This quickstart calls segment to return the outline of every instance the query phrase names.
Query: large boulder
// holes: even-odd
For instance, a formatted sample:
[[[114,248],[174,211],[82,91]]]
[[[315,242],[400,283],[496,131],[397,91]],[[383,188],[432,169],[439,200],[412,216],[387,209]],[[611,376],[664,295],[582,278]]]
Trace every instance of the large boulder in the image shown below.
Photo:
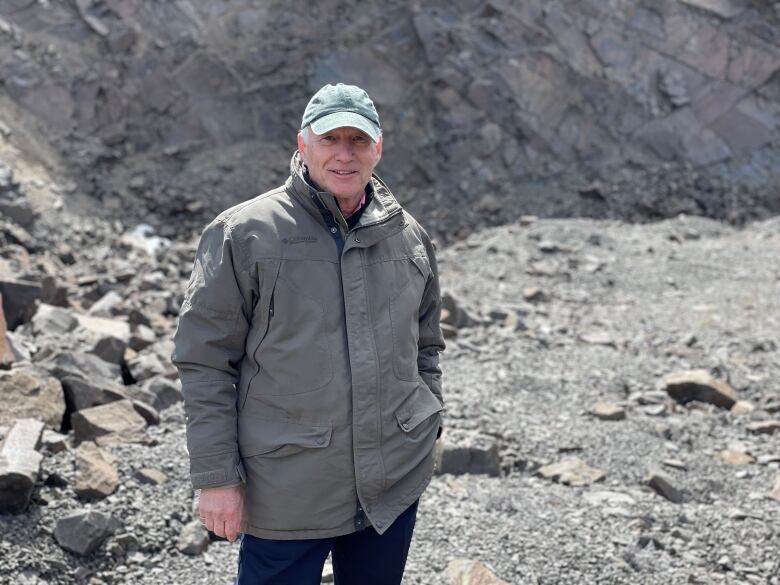
[[[56,522],[53,534],[56,541],[63,548],[78,555],[86,555],[97,550],[104,541],[120,527],[121,523],[110,516],[96,511],[84,510],[67,515]]]
[[[23,419],[17,421],[5,439],[0,454],[0,513],[15,512],[21,512],[28,506],[39,472],[42,455],[37,452],[44,426],[43,422],[32,419]]]
[[[123,361],[125,352],[131,337],[130,325],[126,320],[105,318],[85,315],[77,315],[79,329],[85,332],[89,340],[90,352],[111,363],[119,364]]]
[[[148,379],[143,383],[142,388],[146,395],[152,398],[150,403],[156,409],[161,411],[183,400],[180,382],[170,380],[164,377],[158,375]]]
[[[33,333],[36,337],[46,335],[64,335],[74,330],[78,324],[78,320],[73,311],[57,306],[41,303],[31,321]]]
[[[61,380],[67,376],[78,377],[89,380],[97,380],[108,382],[122,383],[121,366],[107,362],[93,354],[78,352],[64,352],[56,355],[53,359],[42,364],[56,377]]]
[[[199,520],[193,520],[184,526],[181,530],[176,545],[178,550],[183,553],[192,556],[196,556],[202,554],[208,548],[210,540],[208,533]]]
[[[66,406],[62,385],[57,379],[44,373],[25,368],[19,368],[0,374],[0,425],[11,425],[15,419],[26,418],[35,418],[41,420],[50,428],[56,430],[60,429]]]
[[[0,272],[0,293],[3,297],[3,307],[8,329],[13,330],[18,326],[28,322],[36,312],[36,302],[41,296],[41,284],[34,282],[17,279],[11,275]]]
[[[466,431],[450,429],[441,440],[437,442],[435,455],[437,474],[482,474],[492,476],[499,476],[501,471],[501,464],[497,442],[495,438],[473,431]]]
[[[122,443],[143,442],[147,439],[145,431],[147,424],[144,418],[138,414],[130,400],[121,400],[83,410],[72,413],[71,420],[77,444],[86,441],[94,441],[99,445]]]
[[[110,381],[99,379],[86,379],[81,377],[68,375],[62,378],[61,383],[69,405],[73,411],[77,411],[122,399],[127,397],[124,387]]]

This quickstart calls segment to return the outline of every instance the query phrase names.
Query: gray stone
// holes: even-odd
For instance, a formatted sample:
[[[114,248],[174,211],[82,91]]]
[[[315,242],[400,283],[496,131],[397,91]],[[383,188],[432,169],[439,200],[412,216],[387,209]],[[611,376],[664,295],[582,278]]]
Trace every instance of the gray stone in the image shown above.
[[[652,488],[655,492],[671,502],[676,503],[680,503],[684,500],[681,492],[673,483],[670,477],[662,472],[658,471],[651,471],[648,475],[645,480],[648,486]]]
[[[773,434],[776,432],[780,431],[780,420],[766,420],[764,421],[758,421],[752,422],[747,425],[747,430],[752,433],[757,434]]]
[[[108,318],[113,317],[113,311],[122,303],[123,299],[116,291],[110,291],[104,295],[89,308],[87,312],[89,316]]]
[[[24,229],[28,229],[32,228],[37,216],[29,202],[25,197],[17,197],[10,200],[0,198],[0,214],[8,217],[13,221]]]
[[[131,336],[130,326],[128,322],[120,319],[111,319],[82,315],[78,315],[79,328],[88,332],[88,336],[93,340],[90,352],[111,363],[118,364],[123,361],[125,351]]]
[[[780,463],[780,453],[775,453],[773,454],[769,454],[759,455],[755,461],[760,465],[768,465],[772,463]]]
[[[16,422],[4,440],[0,454],[0,513],[14,513],[23,511],[28,506],[39,472],[42,455],[37,452],[44,426],[43,422],[32,419],[21,419]]]
[[[36,348],[30,339],[17,330],[17,332],[6,331],[6,339],[10,348],[14,355],[15,362],[28,362],[32,361],[32,355]]]
[[[165,367],[159,357],[153,353],[144,353],[136,356],[128,361],[127,365],[131,375],[138,383],[148,379],[165,373]]]
[[[662,465],[676,469],[681,470],[687,470],[688,468],[687,464],[683,460],[668,458],[661,461]]]
[[[146,484],[159,485],[165,483],[168,479],[167,475],[163,472],[157,469],[151,468],[143,468],[136,471],[133,476],[139,483]]]
[[[133,400],[132,403],[135,410],[146,422],[150,426],[159,424],[160,420],[159,412],[151,405],[145,402],[137,400]]]
[[[49,376],[44,372],[39,372],[25,367],[12,370],[5,373],[0,373],[0,424],[11,425],[15,419],[26,418],[35,418],[41,420],[51,429],[59,429],[66,409],[65,397],[62,386],[56,378]]]
[[[543,290],[538,287],[526,287],[522,289],[522,293],[523,299],[529,302],[535,303],[540,302],[545,302],[549,301],[549,296]]]
[[[43,303],[41,303],[31,321],[33,334],[37,337],[43,335],[64,335],[74,330],[78,324],[78,320],[73,312],[67,309]]]
[[[57,520],[53,533],[56,541],[62,548],[79,555],[86,555],[97,550],[104,541],[119,528],[121,524],[110,516],[96,511],[82,510],[68,515]]]
[[[143,382],[142,389],[154,398],[150,404],[160,412],[183,400],[180,384],[180,382],[170,380],[161,376],[155,376]]]
[[[75,376],[64,376],[61,381],[63,389],[69,403],[74,411],[78,411],[119,400],[128,397],[125,388],[117,384],[99,379],[87,379]]]
[[[157,337],[154,331],[149,327],[143,324],[139,324],[132,328],[129,345],[134,351],[140,351],[148,347],[157,341]]]
[[[589,466],[578,458],[567,458],[559,462],[546,465],[540,468],[536,473],[540,476],[566,485],[575,486],[583,486],[600,481],[606,477],[606,472]]]
[[[498,445],[495,439],[475,431],[465,431],[450,429],[436,445],[436,468],[438,474],[483,474],[491,476],[499,476],[501,468]]]
[[[579,336],[579,339],[585,343],[591,345],[601,345],[615,348],[617,345],[611,334],[607,331],[602,330],[593,331],[584,333]]]
[[[99,445],[103,445],[126,442],[144,442],[146,438],[146,421],[137,413],[130,400],[120,400],[106,404],[86,409],[73,413],[71,417],[72,426],[75,432],[75,439],[77,443],[93,440]]]
[[[671,373],[664,377],[661,382],[668,395],[679,403],[684,404],[693,401],[706,402],[727,409],[731,408],[737,400],[737,396],[734,390],[724,382],[716,380],[705,370],[690,370]]]
[[[636,505],[636,500],[631,496],[625,493],[606,490],[595,490],[591,491],[587,491],[583,493],[583,500],[592,505],[601,507],[606,506],[626,506],[630,507]]]
[[[9,275],[5,275],[0,270],[0,293],[3,297],[3,308],[8,329],[13,330],[18,326],[29,321],[36,312],[36,302],[41,296],[41,287],[39,283],[16,279]]]
[[[770,493],[769,497],[779,502],[780,502],[780,474],[778,474],[775,479],[774,485],[772,490]]]
[[[446,319],[443,313],[442,322],[459,329],[473,326],[480,324],[480,320],[473,316],[468,310],[463,307],[462,301],[458,300],[453,294],[448,291],[442,292],[442,308],[446,313]]]
[[[76,478],[75,491],[80,498],[87,500],[102,499],[115,491],[119,482],[119,475],[114,461],[101,451],[94,442],[82,442],[76,452]]]
[[[105,361],[116,364],[121,364],[124,360],[125,353],[128,345],[125,342],[114,337],[104,336],[96,340],[89,351]]]
[[[42,445],[48,452],[54,454],[59,453],[68,449],[67,436],[53,430],[45,429],[42,436]]]
[[[122,383],[121,369],[118,365],[109,363],[93,354],[76,352],[64,352],[56,355],[53,360],[42,363],[54,376],[61,380],[66,377],[78,377],[88,380],[99,380],[103,382],[109,382]]]
[[[176,545],[178,550],[183,553],[192,556],[196,556],[202,554],[208,547],[210,542],[208,533],[199,520],[193,520],[185,525],[181,530]]]

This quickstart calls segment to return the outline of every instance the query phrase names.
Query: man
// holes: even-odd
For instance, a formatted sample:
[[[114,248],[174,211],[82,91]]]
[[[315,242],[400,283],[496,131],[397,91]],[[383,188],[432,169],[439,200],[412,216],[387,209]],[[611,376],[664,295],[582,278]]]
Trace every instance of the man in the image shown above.
[[[242,532],[238,585],[319,583],[325,558],[331,551],[336,584],[400,584],[413,529],[418,499],[430,480],[443,402],[438,354],[444,347],[439,321],[441,304],[435,255],[428,235],[401,206],[373,171],[382,156],[382,136],[377,112],[367,93],[354,85],[326,85],[313,96],[305,110],[288,181],[284,185],[223,212],[204,230],[180,315],[173,358],[183,383],[192,484],[200,493],[199,511],[206,528],[232,541]]]

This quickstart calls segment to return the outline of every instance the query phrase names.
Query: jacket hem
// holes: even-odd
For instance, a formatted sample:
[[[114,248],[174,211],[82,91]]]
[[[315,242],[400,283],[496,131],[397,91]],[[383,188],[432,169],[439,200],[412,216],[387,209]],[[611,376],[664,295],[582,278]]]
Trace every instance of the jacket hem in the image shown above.
[[[281,530],[268,529],[248,523],[244,533],[260,538],[279,540],[298,540],[328,538],[341,536],[355,532],[355,528],[354,519],[350,519],[348,522],[338,527],[321,529]]]

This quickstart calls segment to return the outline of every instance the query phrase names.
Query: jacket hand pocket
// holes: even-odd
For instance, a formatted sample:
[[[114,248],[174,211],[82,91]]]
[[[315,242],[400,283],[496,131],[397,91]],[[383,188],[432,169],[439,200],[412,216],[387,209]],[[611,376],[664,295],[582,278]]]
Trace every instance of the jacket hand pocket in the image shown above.
[[[443,406],[431,391],[425,385],[419,385],[408,399],[396,410],[395,415],[399,427],[406,433],[412,433],[424,422],[443,410]]]
[[[302,423],[285,420],[252,418],[239,422],[239,447],[242,458],[256,457],[275,458],[292,455],[307,449],[319,449],[327,447],[331,442],[332,428],[331,423]]]

